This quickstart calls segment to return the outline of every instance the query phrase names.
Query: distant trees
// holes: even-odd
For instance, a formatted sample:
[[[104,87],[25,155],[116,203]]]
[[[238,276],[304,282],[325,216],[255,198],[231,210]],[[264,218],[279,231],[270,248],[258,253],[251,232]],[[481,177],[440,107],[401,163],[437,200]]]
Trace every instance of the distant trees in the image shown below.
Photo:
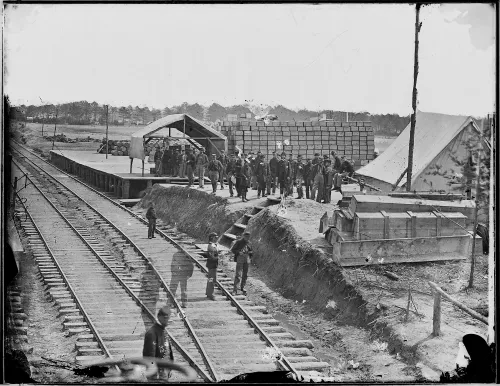
[[[145,125],[149,122],[171,114],[186,113],[197,119],[210,121],[225,120],[228,114],[234,114],[238,115],[251,113],[252,117],[259,113],[248,104],[236,105],[225,107],[214,102],[208,109],[198,103],[190,104],[185,102],[177,106],[167,106],[162,109],[151,109],[145,106],[109,106],[109,122],[114,125],[131,124]],[[95,102],[79,101],[58,105],[58,123],[67,124],[104,124],[106,117],[104,105]],[[349,112],[349,121],[371,121],[375,131],[379,134],[386,135],[397,135],[409,124],[409,116],[403,117],[396,114],[373,115],[367,112]],[[296,111],[289,109],[281,105],[259,109],[277,116],[280,121],[306,121],[326,113],[327,119],[345,120],[345,112],[332,110],[324,110],[318,111],[303,109]],[[19,120],[28,120],[41,123],[54,123],[56,106],[51,104],[41,106],[27,105],[15,106],[12,111]]]

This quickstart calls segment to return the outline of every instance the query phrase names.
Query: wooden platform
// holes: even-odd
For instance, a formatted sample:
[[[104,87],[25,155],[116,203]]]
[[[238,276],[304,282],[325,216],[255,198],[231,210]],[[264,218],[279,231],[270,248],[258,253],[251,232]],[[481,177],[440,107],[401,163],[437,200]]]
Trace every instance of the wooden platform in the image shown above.
[[[187,178],[183,179],[167,176],[158,177],[150,173],[151,168],[154,168],[154,164],[145,162],[144,167],[144,176],[142,172],[142,162],[136,159],[132,166],[132,173],[130,173],[130,158],[127,156],[116,156],[108,155],[107,160],[105,154],[100,154],[86,151],[52,150],[49,156],[50,162],[68,173],[76,175],[92,186],[106,193],[110,193],[119,198],[126,199],[139,198],[140,192],[157,183],[171,183],[172,179],[179,182],[183,180],[187,183]],[[209,182],[209,178],[205,177],[205,181]],[[199,179],[195,178],[195,184]]]

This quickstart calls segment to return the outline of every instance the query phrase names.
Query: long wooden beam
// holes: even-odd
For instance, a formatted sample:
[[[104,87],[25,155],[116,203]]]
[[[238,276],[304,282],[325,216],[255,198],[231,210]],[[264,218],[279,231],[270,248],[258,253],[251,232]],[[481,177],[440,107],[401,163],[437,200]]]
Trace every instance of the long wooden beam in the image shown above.
[[[466,313],[473,317],[474,318],[488,325],[488,321],[485,317],[454,299],[448,294],[444,291],[436,284],[430,281],[428,281],[428,283],[433,290],[439,293],[446,299]]]

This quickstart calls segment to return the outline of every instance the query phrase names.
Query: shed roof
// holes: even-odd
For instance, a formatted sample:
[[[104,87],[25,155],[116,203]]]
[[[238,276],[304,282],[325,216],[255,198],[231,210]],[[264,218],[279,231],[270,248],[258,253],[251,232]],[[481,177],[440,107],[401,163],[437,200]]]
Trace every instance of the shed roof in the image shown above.
[[[417,111],[415,133],[413,160],[412,183],[458,134],[470,124],[479,133],[480,131],[472,117],[450,115]],[[356,171],[357,174],[377,179],[391,184],[395,184],[408,165],[409,140],[410,132],[410,124],[409,124],[390,146],[379,156],[367,165]],[[405,183],[407,179],[403,178],[400,185]]]

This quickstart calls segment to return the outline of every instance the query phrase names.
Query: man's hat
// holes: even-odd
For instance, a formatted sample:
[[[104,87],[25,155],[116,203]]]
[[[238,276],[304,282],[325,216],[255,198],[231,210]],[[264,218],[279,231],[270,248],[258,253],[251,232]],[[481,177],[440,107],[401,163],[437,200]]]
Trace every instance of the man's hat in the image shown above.
[[[161,316],[166,315],[170,316],[171,312],[171,311],[170,307],[166,306],[163,306],[158,312],[158,316]]]
[[[319,153],[315,153],[314,156],[319,156],[320,154]]]
[[[213,237],[218,237],[217,233],[213,232],[212,232],[208,235],[209,239]]]
[[[250,235],[250,232],[246,231],[242,234],[245,235]]]

